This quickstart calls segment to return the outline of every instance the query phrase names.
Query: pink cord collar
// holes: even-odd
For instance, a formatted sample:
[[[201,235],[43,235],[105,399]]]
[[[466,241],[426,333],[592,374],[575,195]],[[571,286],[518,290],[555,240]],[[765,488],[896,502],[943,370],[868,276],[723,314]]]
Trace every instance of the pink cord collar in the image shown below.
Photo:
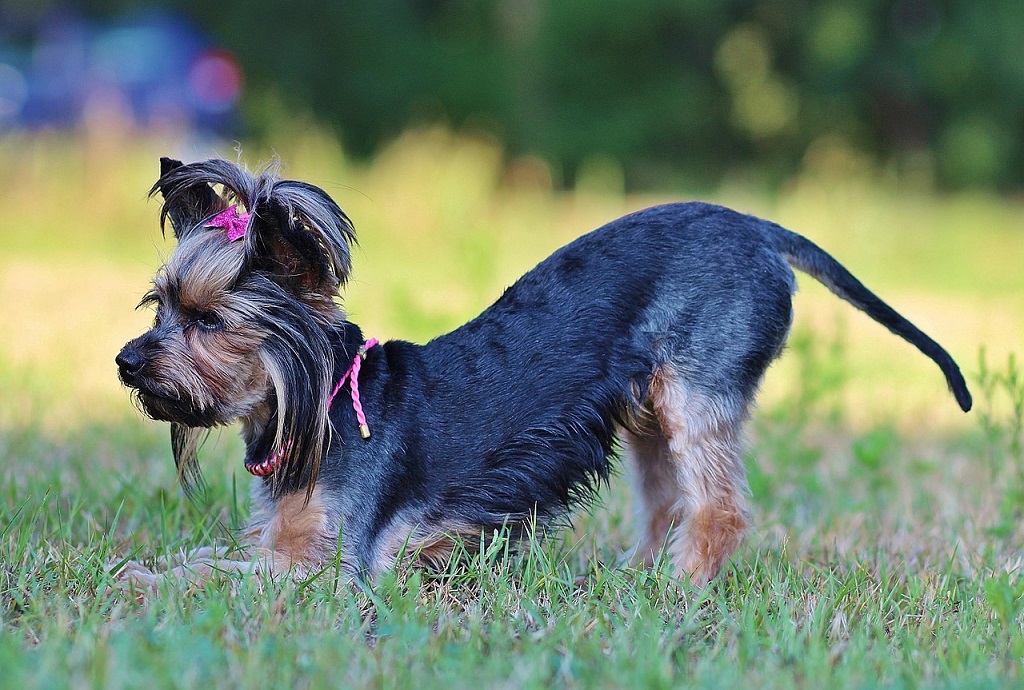
[[[328,398],[327,405],[329,409],[333,400],[345,382],[349,379],[353,409],[355,413],[361,437],[368,440],[371,435],[360,400],[358,385],[358,378],[362,361],[366,358],[368,350],[379,344],[378,339],[372,338],[359,347],[351,365],[341,378]]]
[[[358,377],[362,362],[366,357],[368,351],[380,343],[377,339],[371,338],[358,348],[351,364],[342,376],[327,399],[327,407],[330,408],[334,399],[347,380],[350,382],[350,391],[353,409],[355,413],[361,437],[368,440],[371,435],[360,399],[358,384]],[[283,447],[279,448],[269,457],[258,464],[252,466],[246,465],[246,469],[255,476],[264,477],[268,476],[278,469],[283,461],[287,447],[291,444],[286,442]]]

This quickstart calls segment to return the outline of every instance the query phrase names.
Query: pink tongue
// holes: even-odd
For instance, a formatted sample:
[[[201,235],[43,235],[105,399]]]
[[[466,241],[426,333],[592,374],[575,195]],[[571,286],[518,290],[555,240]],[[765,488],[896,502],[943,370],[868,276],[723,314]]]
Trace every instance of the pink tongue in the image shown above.
[[[284,452],[283,448],[278,448],[271,456],[256,464],[245,464],[245,469],[255,476],[262,477],[268,476],[278,469],[282,462],[284,456]]]

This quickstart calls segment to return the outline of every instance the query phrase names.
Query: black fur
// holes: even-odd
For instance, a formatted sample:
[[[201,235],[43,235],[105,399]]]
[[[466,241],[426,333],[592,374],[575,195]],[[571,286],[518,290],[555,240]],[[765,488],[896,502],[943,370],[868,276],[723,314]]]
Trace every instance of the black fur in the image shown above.
[[[338,404],[332,412],[336,437],[320,478],[333,492],[361,495],[371,517],[365,527],[369,562],[373,540],[398,513],[413,512],[429,525],[456,519],[490,530],[537,515],[541,523],[564,515],[574,504],[591,497],[609,473],[617,422],[639,401],[629,392],[634,385],[643,391],[651,372],[674,357],[693,376],[690,380],[715,395],[733,388],[744,400],[752,397],[765,369],[780,350],[790,322],[791,275],[776,269],[773,227],[760,220],[707,204],[675,204],[641,211],[614,222],[562,248],[509,288],[493,306],[464,326],[422,346],[395,341],[369,353],[359,382],[373,438],[359,439],[350,407]],[[950,386],[969,401],[963,379],[954,368]],[[658,315],[672,310],[677,320],[656,326]],[[707,270],[686,272],[685,266],[704,266]]]

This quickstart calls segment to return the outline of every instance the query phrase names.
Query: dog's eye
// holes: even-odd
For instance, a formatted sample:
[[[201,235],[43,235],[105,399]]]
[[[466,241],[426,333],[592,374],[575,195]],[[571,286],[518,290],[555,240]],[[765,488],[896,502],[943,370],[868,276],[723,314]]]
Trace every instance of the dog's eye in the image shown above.
[[[224,324],[221,318],[217,315],[211,312],[205,312],[199,314],[193,319],[192,323],[200,329],[204,331],[216,331],[222,329]]]

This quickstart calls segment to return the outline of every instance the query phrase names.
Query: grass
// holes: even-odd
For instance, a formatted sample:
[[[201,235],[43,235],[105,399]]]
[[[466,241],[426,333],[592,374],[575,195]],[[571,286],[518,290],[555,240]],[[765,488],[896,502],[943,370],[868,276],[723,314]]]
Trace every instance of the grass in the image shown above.
[[[960,416],[932,364],[804,280],[790,352],[770,373],[752,427],[749,462],[756,528],[725,574],[705,591],[695,591],[662,568],[642,572],[619,566],[633,535],[628,480],[617,476],[595,509],[579,516],[572,529],[512,554],[502,539],[447,573],[393,572],[369,588],[340,583],[333,568],[306,582],[223,580],[196,590],[170,584],[145,605],[112,589],[108,566],[128,557],[151,560],[226,539],[245,519],[247,483],[232,430],[214,436],[204,450],[209,492],[193,505],[176,490],[165,427],[140,418],[116,383],[112,356],[149,318],[132,310],[167,243],[156,230],[156,205],[143,199],[161,153],[176,153],[174,141],[106,139],[95,131],[80,138],[0,138],[0,200],[6,212],[0,244],[0,349],[0,668],[9,687],[690,687],[1003,687],[1024,685],[1024,580],[1020,573],[1024,506],[1024,375],[1016,358],[1024,288],[1021,202],[975,194],[946,198],[890,184],[883,174],[845,174],[843,158],[809,172],[773,198],[732,183],[712,197],[779,220],[827,247],[952,351],[967,371],[976,395],[976,412]],[[346,306],[369,334],[422,340],[464,321],[552,248],[618,214],[655,200],[622,195],[610,179],[591,179],[569,195],[551,191],[542,165],[528,158],[505,164],[493,142],[434,131],[410,133],[366,166],[348,161],[332,139],[309,129],[300,136],[282,133],[280,152],[293,175],[327,186],[357,221],[362,241]]]

